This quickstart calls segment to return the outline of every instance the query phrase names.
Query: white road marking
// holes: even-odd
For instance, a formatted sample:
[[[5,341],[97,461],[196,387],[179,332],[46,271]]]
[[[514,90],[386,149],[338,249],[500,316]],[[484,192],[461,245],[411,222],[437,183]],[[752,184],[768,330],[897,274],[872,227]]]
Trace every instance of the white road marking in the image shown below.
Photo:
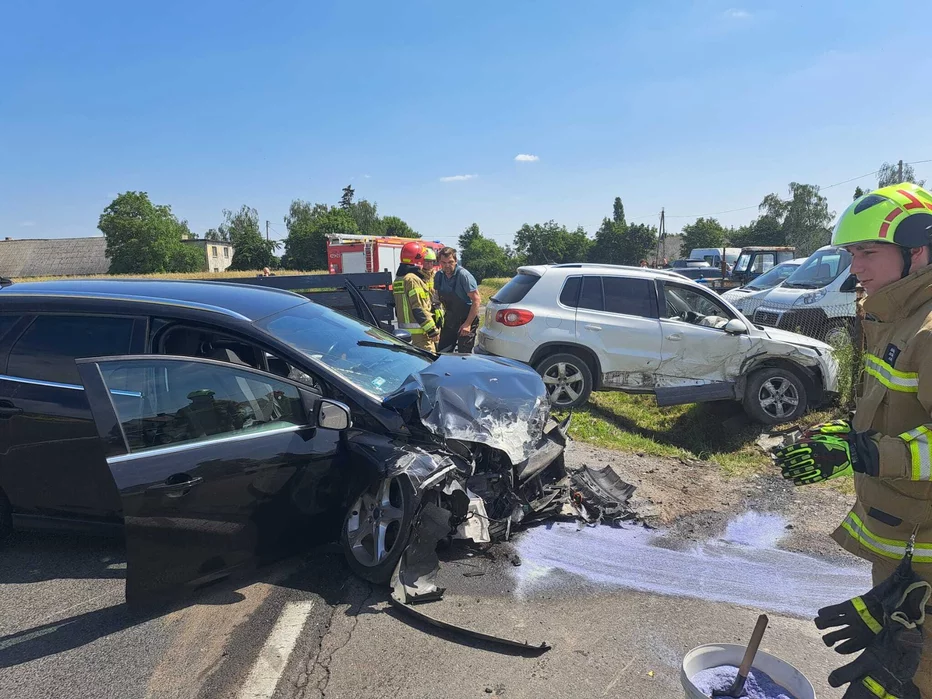
[[[313,601],[288,602],[259,654],[253,667],[238,695],[238,699],[268,699],[272,697],[287,663],[314,605]]]

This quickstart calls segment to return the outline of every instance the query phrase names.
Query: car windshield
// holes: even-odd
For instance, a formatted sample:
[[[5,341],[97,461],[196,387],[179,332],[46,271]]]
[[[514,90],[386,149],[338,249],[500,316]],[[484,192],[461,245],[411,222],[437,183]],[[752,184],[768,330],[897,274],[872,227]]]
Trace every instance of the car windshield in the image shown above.
[[[428,354],[418,354],[413,351],[394,351],[389,347],[397,347],[402,350],[414,349],[390,334],[341,313],[313,303],[307,303],[286,310],[257,322],[256,325],[338,374],[357,387],[380,398],[397,390],[408,377],[429,365],[431,360]]]
[[[784,282],[800,265],[793,263],[783,263],[758,277],[746,286],[747,289],[758,290],[762,290],[772,288]]]
[[[851,255],[846,250],[839,248],[834,248],[816,252],[801,265],[783,284],[783,288],[817,289],[827,286],[849,267],[851,260]]]
[[[738,257],[734,267],[734,272],[742,272],[746,271],[750,261],[751,257],[751,253],[741,253]]]

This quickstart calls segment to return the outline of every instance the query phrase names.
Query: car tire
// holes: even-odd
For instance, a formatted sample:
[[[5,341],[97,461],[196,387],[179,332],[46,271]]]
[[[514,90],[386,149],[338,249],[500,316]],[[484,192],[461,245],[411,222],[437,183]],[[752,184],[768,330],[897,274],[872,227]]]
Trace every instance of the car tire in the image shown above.
[[[538,362],[535,369],[541,376],[545,384],[553,409],[565,410],[579,407],[587,402],[592,391],[593,385],[592,372],[587,362],[578,355],[570,353],[559,353],[546,357]]]
[[[410,538],[415,511],[415,491],[409,478],[402,474],[381,479],[368,484],[351,504],[345,515],[340,537],[341,546],[350,569],[357,575],[375,584],[385,584],[389,582],[396,566]]]
[[[775,425],[797,420],[806,412],[808,405],[808,397],[805,383],[796,373],[789,369],[781,367],[769,367],[757,371],[751,374],[747,383],[743,404],[748,415],[757,422],[767,425]]]
[[[830,321],[822,335],[822,340],[828,344],[833,346],[838,346],[843,343],[852,341],[852,325],[844,319]]]

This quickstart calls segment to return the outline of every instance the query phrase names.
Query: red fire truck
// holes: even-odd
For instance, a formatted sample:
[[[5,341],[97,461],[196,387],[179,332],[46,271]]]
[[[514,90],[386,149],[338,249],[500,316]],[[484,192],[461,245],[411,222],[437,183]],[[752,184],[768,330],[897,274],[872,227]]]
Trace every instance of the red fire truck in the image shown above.
[[[368,236],[364,235],[342,235],[329,237],[327,241],[328,265],[330,274],[342,274],[387,271],[394,274],[400,263],[400,253],[404,244],[412,240],[408,238]],[[437,253],[444,245],[435,241],[418,240],[424,245],[433,248]]]

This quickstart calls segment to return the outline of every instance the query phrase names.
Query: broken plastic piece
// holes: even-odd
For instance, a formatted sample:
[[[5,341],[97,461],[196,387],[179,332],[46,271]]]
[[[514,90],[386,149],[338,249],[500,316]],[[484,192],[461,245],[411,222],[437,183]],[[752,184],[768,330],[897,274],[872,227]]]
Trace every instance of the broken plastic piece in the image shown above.
[[[432,503],[426,503],[421,509],[415,522],[410,542],[399,560],[392,577],[393,596],[397,596],[403,603],[412,603],[434,601],[443,597],[444,589],[438,588],[435,582],[440,565],[436,550],[438,542],[450,534],[450,512]]]
[[[485,641],[520,649],[532,653],[542,653],[551,649],[551,645],[543,641],[538,645],[532,645],[526,641],[522,642],[488,634],[440,620],[425,613],[420,609],[415,608],[398,600],[393,593],[389,601],[395,607],[402,610],[420,620],[439,628],[456,632]]]

